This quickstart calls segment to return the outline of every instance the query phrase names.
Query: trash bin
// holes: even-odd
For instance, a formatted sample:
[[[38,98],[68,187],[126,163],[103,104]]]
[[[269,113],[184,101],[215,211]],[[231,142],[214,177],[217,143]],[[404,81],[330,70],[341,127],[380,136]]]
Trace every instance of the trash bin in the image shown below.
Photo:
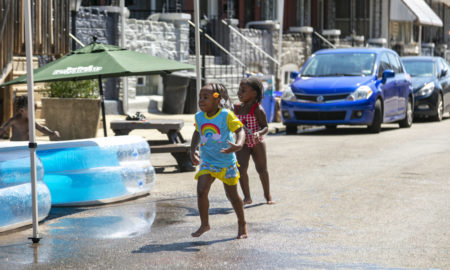
[[[276,97],[280,97],[282,93],[278,91],[266,90],[264,93],[261,104],[266,114],[267,119],[267,123],[274,122],[276,113],[276,104],[277,102]]]
[[[274,96],[273,95],[273,91],[269,90],[271,91],[265,91],[263,96],[261,104],[266,114],[267,120],[268,123],[273,122],[273,120],[275,112],[275,103],[276,101]]]
[[[168,74],[163,77],[163,83],[164,87],[163,92],[163,101],[162,112],[170,114],[181,114],[184,112],[185,104],[187,93],[187,89],[190,80],[189,76],[183,76],[178,73],[171,73],[173,74]]]

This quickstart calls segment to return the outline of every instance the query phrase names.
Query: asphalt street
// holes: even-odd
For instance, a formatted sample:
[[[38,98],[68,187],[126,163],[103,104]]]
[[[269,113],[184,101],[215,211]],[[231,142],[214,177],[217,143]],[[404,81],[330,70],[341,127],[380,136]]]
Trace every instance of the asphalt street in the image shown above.
[[[266,205],[255,168],[249,170],[253,204],[245,208],[249,238],[244,240],[236,240],[237,230],[236,216],[227,200],[221,182],[214,183],[210,192],[210,218],[211,230],[198,238],[191,238],[190,233],[196,230],[200,224],[196,202],[194,172],[177,173],[174,159],[169,154],[154,154],[151,158],[152,163],[158,170],[157,181],[150,196],[111,205],[79,208],[52,208],[49,217],[40,224],[41,243],[33,246],[27,238],[32,234],[31,227],[0,234],[0,269],[450,269],[450,118],[440,122],[420,122],[407,129],[399,129],[397,124],[384,125],[381,134],[369,134],[364,127],[343,127],[331,132],[321,128],[308,129],[287,137],[283,132],[266,136],[272,192],[276,205]],[[184,131],[187,138],[194,128],[187,117]],[[272,131],[280,126],[274,123]]]

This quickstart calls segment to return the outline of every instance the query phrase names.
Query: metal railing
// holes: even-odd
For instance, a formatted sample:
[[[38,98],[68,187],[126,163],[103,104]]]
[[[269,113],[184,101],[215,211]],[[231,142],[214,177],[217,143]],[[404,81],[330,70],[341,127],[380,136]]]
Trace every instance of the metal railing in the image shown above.
[[[252,47],[260,52],[277,65],[279,65],[279,62],[274,58],[253,42],[249,39],[243,35],[233,26],[229,24],[224,20],[221,20],[221,22],[225,25],[232,31],[242,38],[244,40],[249,43]]]
[[[328,47],[331,48],[335,49],[337,47],[327,39],[320,34],[315,31],[313,32],[316,37],[317,37],[326,44],[327,44]],[[320,50],[322,48],[321,44],[320,46]]]
[[[205,26],[200,29],[201,45],[201,69],[202,79],[205,83],[210,82],[219,82],[225,85],[232,99],[236,99],[239,84],[244,75],[247,70],[246,64],[229,51],[229,44],[220,41],[211,36],[211,33],[209,28]],[[195,24],[189,20],[188,22],[191,26],[190,37],[191,42],[193,39]],[[190,55],[195,55],[194,45],[193,47],[191,43],[190,50]],[[193,64],[193,57],[190,62]]]
[[[200,33],[204,34],[205,37],[211,42],[215,45],[227,55],[234,59],[238,64],[245,68],[246,68],[246,65],[239,60],[238,58],[233,55],[226,49],[216,41],[209,35],[205,33],[204,32],[204,31],[200,29]],[[188,22],[191,26],[195,28],[195,24],[192,21],[188,20]]]

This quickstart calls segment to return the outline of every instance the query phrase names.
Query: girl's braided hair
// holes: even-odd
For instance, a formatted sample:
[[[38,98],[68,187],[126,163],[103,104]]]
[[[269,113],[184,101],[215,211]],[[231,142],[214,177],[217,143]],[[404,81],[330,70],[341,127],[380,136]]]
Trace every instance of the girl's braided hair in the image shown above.
[[[221,107],[232,110],[233,108],[233,106],[229,97],[228,92],[225,86],[221,83],[208,83],[207,85],[211,86],[212,90],[215,92],[219,93],[220,97],[219,98],[224,100],[219,103]]]
[[[251,88],[257,92],[257,96],[256,99],[258,103],[260,103],[262,99],[264,87],[260,78],[255,76],[250,76],[252,77],[244,78],[241,81],[242,84],[246,84],[250,86]]]

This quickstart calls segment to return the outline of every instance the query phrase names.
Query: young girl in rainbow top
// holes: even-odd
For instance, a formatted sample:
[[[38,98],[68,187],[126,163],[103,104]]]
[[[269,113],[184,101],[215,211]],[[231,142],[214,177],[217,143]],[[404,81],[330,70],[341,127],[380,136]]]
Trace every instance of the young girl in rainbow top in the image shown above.
[[[244,204],[252,204],[251,194],[250,196],[249,178],[247,173],[250,156],[252,157],[261,182],[263,187],[264,194],[267,204],[274,204],[270,191],[269,176],[267,168],[267,164],[266,145],[262,137],[268,133],[268,126],[265,111],[259,103],[261,102],[263,93],[263,86],[261,80],[257,77],[250,77],[242,79],[239,87],[238,96],[241,103],[235,105],[235,113],[244,125],[246,140],[244,147],[240,151],[236,153],[238,161],[240,165],[239,169],[241,178],[240,183],[244,196]]]
[[[200,164],[199,170],[195,177],[198,180],[197,185],[197,200],[201,224],[199,229],[192,234],[193,237],[198,237],[210,229],[209,220],[209,205],[208,194],[213,181],[217,178],[223,182],[226,194],[234,209],[238,220],[238,239],[247,238],[247,231],[244,213],[243,202],[238,193],[237,186],[239,178],[239,172],[236,157],[234,152],[239,151],[243,147],[245,135],[242,128],[242,124],[232,111],[223,108],[230,104],[226,88],[221,84],[207,84],[202,87],[200,91],[198,104],[201,111],[195,115],[195,121],[196,129],[193,133],[191,147],[191,159],[194,165]],[[196,150],[199,145],[200,151],[200,155]],[[237,134],[235,142],[233,133]]]

